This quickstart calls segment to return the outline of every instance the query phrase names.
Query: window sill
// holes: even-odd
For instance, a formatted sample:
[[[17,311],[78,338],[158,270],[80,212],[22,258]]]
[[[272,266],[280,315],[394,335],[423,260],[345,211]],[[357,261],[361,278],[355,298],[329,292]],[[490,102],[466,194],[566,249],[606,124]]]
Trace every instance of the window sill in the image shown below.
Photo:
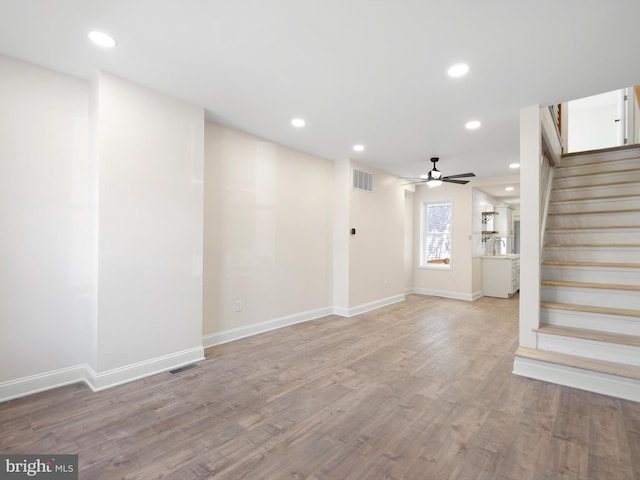
[[[422,269],[443,270],[451,270],[451,264],[430,264],[428,265],[418,265],[418,268]]]

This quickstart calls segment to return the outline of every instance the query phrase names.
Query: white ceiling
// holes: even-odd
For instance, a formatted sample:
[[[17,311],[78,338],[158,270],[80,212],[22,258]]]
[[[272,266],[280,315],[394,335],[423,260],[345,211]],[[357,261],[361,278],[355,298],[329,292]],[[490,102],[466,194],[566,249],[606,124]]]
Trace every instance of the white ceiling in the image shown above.
[[[514,174],[507,165],[519,159],[519,109],[534,104],[544,105],[591,95],[640,83],[640,64],[637,60],[637,22],[640,17],[640,0],[541,0],[531,1],[497,0],[0,0],[0,52],[88,80],[99,68],[132,81],[204,107],[210,119],[328,159],[354,158],[402,176],[417,176],[428,171],[430,156],[440,156],[439,169],[447,175],[471,171],[482,177]],[[86,33],[94,28],[112,34],[119,44],[113,50],[102,50],[90,44]],[[447,67],[462,60],[472,68],[466,77],[454,80],[446,75]],[[481,129],[468,132],[463,125],[472,118],[482,121]],[[297,115],[306,119],[307,127],[297,130],[289,122]],[[366,150],[358,154],[351,149],[355,143],[365,144]]]

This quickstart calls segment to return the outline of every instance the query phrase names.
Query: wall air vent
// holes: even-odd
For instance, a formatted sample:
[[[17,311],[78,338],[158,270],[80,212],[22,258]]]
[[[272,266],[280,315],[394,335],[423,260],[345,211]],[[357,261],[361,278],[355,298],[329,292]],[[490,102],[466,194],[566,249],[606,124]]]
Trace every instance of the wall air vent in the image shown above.
[[[373,191],[373,174],[362,171],[353,168],[352,183],[352,187],[358,189],[368,191]]]

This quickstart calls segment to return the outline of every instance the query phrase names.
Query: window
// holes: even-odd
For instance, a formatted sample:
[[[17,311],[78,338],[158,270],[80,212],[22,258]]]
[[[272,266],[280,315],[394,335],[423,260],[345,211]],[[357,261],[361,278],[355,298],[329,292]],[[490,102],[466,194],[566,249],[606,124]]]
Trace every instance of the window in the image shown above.
[[[422,203],[421,218],[421,240],[420,245],[421,249],[420,260],[420,265],[425,267],[442,268],[450,268],[451,254],[451,235],[452,213],[452,201],[430,201]]]

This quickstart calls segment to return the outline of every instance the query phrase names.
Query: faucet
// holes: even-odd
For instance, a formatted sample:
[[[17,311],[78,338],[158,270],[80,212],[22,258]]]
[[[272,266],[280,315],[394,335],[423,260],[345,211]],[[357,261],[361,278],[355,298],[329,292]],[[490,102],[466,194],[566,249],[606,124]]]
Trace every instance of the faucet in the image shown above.
[[[493,254],[494,256],[497,255],[497,246],[500,242],[505,249],[506,251],[506,244],[503,238],[497,238],[494,240],[493,249]]]

